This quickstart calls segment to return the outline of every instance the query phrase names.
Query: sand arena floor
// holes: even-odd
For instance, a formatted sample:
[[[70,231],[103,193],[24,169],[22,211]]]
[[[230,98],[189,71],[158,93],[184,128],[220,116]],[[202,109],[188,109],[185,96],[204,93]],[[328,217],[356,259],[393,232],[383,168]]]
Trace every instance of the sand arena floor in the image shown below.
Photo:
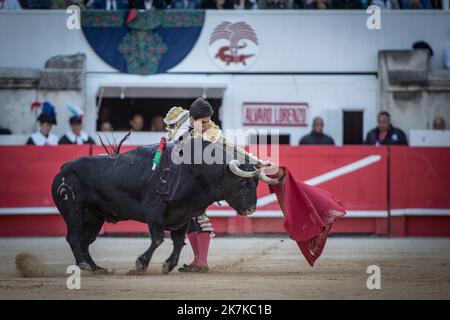
[[[309,267],[294,242],[285,237],[262,237],[216,238],[211,242],[209,264],[211,271],[206,274],[183,274],[175,270],[167,276],[160,273],[162,264],[172,250],[171,240],[167,239],[155,253],[147,274],[139,276],[126,274],[133,268],[136,257],[146,249],[149,244],[148,238],[123,238],[99,237],[91,247],[92,256],[98,265],[108,268],[112,274],[104,275],[81,274],[81,290],[67,290],[65,268],[73,262],[71,252],[64,238],[0,238],[0,299],[7,299],[450,299],[450,239],[432,238],[411,238],[391,239],[371,237],[330,237],[324,251],[314,268]],[[381,269],[381,290],[369,290],[365,284],[369,276],[366,272],[368,265],[378,265]],[[31,253],[33,258],[20,267],[27,277],[21,276],[16,267],[15,257],[20,253]],[[192,255],[190,247],[186,246],[181,253],[180,264],[190,262]]]

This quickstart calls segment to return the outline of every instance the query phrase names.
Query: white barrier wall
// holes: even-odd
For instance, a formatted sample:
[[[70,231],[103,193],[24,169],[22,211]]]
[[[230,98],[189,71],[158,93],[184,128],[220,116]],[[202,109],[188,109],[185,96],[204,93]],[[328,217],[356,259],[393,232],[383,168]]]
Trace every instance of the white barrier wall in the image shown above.
[[[271,126],[270,129],[278,129],[281,134],[291,134],[291,145],[296,145],[302,136],[310,131],[311,119],[316,116],[322,116],[325,120],[325,132],[333,136],[337,144],[342,144],[342,119],[337,119],[334,112],[344,110],[364,111],[364,134],[376,125],[377,80],[375,76],[341,75],[337,76],[301,75],[296,76],[276,75],[160,75],[149,77],[137,77],[129,75],[114,75],[90,74],[87,79],[87,98],[89,110],[89,114],[95,114],[95,101],[99,88],[105,86],[118,87],[125,85],[136,88],[143,87],[170,88],[175,89],[185,87],[204,88],[219,87],[225,89],[219,115],[222,122],[222,129],[230,129],[243,128],[248,129],[256,127],[243,125],[243,118],[242,114],[244,102],[307,103],[309,107],[306,116],[306,127],[276,126]],[[95,128],[95,118],[87,118],[89,128]]]
[[[409,49],[414,41],[425,40],[433,47],[435,54],[431,61],[433,69],[444,68],[443,50],[446,42],[450,41],[450,11],[382,11],[381,30],[370,30],[365,26],[368,15],[365,11],[268,10],[252,11],[207,11],[203,29],[193,49],[183,61],[165,74],[145,76],[121,74],[102,61],[90,47],[81,30],[70,30],[66,28],[66,12],[52,10],[34,11],[0,12],[0,28],[11,32],[0,32],[0,67],[21,67],[42,68],[48,58],[55,55],[81,52],[87,54],[86,105],[86,130],[94,135],[96,116],[96,98],[101,87],[110,86],[165,88],[222,88],[224,92],[220,115],[224,129],[242,127],[242,108],[244,102],[308,102],[307,127],[273,127],[283,133],[291,135],[291,144],[297,144],[301,136],[310,131],[310,121],[317,114],[325,118],[325,132],[333,136],[337,144],[342,144],[342,125],[341,110],[353,110],[364,111],[364,135],[375,125],[377,109],[377,51],[384,49]],[[210,48],[208,40],[217,25],[224,21],[236,22],[244,21],[253,29],[258,38],[258,45],[252,47],[256,55],[245,68],[233,74],[214,60],[214,51]],[[57,128],[58,132],[64,132],[66,128]]]
[[[171,70],[175,72],[225,72],[215,64],[208,51],[208,40],[215,27],[222,21],[244,21],[254,29],[259,41],[259,50],[257,60],[244,71],[251,72],[377,72],[377,52],[382,49],[410,49],[414,42],[420,40],[427,41],[435,51],[432,61],[433,68],[444,68],[443,50],[446,42],[450,41],[450,11],[416,10],[403,10],[383,11],[381,15],[381,30],[369,30],[366,26],[367,13],[363,10],[275,10],[215,11],[207,11],[203,30],[195,46],[185,60]],[[5,31],[0,34],[0,67],[26,67],[41,68],[48,57],[59,54],[71,54],[82,51],[87,54],[87,72],[111,72],[115,71],[100,59],[90,47],[84,37],[81,30],[69,30],[66,26],[67,15],[64,11],[54,10],[25,10],[13,12],[0,11],[0,30]]]
[[[433,147],[450,147],[450,130],[411,130],[410,133],[410,146]]]

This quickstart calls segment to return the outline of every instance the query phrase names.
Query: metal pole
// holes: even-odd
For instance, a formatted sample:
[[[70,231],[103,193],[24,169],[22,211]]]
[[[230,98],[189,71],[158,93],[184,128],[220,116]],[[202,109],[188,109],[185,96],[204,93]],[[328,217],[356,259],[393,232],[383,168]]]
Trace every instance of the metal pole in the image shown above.
[[[387,176],[386,191],[386,195],[387,215],[387,236],[391,238],[391,195],[390,188],[391,176],[390,159],[390,155],[391,155],[389,146],[387,146]]]

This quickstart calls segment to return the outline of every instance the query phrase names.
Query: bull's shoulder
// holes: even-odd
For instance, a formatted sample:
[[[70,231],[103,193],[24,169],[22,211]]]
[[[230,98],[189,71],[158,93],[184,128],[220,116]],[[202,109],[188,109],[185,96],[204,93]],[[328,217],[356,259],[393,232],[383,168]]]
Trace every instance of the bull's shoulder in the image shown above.
[[[127,152],[111,156],[114,161],[115,165],[132,165],[147,164],[152,161],[156,150],[157,150],[157,145],[140,146]]]
[[[156,143],[155,145],[144,146],[140,146],[123,153],[113,154],[114,155],[103,154],[95,156],[86,157],[88,162],[89,161],[95,161],[108,159],[113,160],[118,160],[137,159],[141,157],[145,157],[154,154],[155,151],[157,147]]]
[[[148,146],[140,146],[124,153],[110,155],[104,154],[89,156],[83,156],[65,163],[61,167],[61,171],[67,173],[71,171],[78,171],[86,169],[93,169],[100,170],[112,167],[117,168],[118,165],[126,163],[131,164],[138,164],[143,160],[151,161],[158,145],[150,145]]]
[[[144,146],[140,146],[125,153],[119,155],[124,159],[130,159],[139,160],[143,158],[152,158],[157,148],[156,144],[152,145]]]

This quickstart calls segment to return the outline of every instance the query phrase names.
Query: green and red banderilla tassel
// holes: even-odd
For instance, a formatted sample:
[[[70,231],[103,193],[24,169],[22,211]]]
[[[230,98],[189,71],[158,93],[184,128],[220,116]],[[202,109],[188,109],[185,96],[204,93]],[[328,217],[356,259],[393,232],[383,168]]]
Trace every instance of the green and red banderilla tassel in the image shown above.
[[[160,164],[161,160],[162,152],[163,152],[165,147],[166,141],[165,137],[161,137],[159,144],[154,156],[152,163],[153,163],[152,168],[152,170],[155,170],[156,166]]]

